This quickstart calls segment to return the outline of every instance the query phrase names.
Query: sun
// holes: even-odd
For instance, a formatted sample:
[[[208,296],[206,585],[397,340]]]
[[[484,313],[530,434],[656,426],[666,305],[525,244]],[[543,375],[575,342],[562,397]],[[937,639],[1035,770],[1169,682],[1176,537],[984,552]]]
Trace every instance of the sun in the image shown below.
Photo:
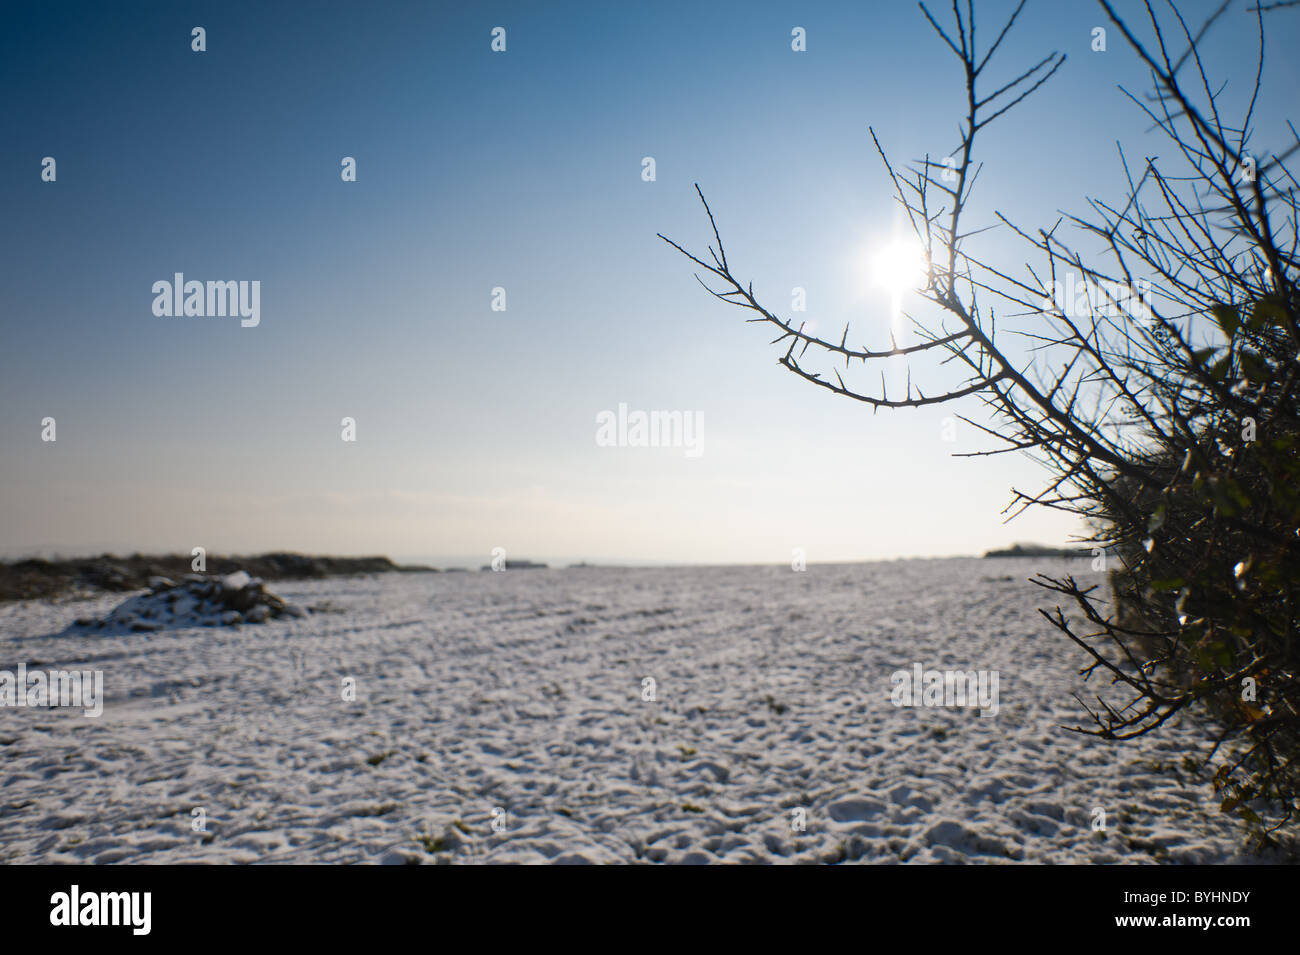
[[[926,283],[929,263],[923,247],[915,237],[896,236],[873,249],[869,259],[869,271],[871,284],[887,292],[889,296],[889,324],[896,344],[905,333],[903,313],[903,300],[906,295],[919,289]]]
[[[924,283],[928,272],[925,252],[919,241],[914,238],[894,238],[876,249],[871,258],[870,266],[872,283],[888,292],[894,302],[898,302],[906,293],[919,289]]]

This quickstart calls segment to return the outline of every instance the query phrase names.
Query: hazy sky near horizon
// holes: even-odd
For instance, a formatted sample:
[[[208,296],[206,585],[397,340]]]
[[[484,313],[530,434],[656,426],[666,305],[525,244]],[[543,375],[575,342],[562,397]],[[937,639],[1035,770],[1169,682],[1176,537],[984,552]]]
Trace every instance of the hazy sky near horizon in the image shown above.
[[[869,281],[870,254],[899,229],[889,183],[866,131],[870,123],[896,161],[952,151],[965,97],[959,66],[911,3],[570,3],[50,4],[11,10],[0,44],[4,282],[0,284],[0,548],[6,556],[110,550],[248,552],[276,549],[429,557],[506,553],[535,559],[786,563],[797,546],[813,561],[972,553],[1020,539],[1063,543],[1078,527],[1050,510],[1002,523],[1012,487],[1038,489],[1044,474],[1024,457],[952,458],[990,445],[965,425],[944,442],[942,419],[977,405],[880,414],[806,384],[777,366],[770,333],[708,296],[656,231],[701,250],[710,233],[691,184],[699,181],[717,216],[731,262],[778,314],[790,314],[791,288],[806,288],[808,322],[877,345],[887,340],[889,296]],[[1069,60],[1044,90],[982,134],[983,169],[967,225],[988,225],[995,208],[1036,229],[1095,195],[1119,199],[1124,185],[1115,140],[1137,156],[1171,152],[1116,86],[1145,91],[1146,78],[1114,29],[1104,54],[1089,50],[1099,7],[1032,0],[989,70],[1005,81],[1055,48]],[[189,279],[260,281],[260,325],[244,329],[237,318],[155,317],[153,284],[180,271]],[[1300,10],[1272,14],[1256,148],[1281,144],[1296,90]],[[701,415],[702,450],[598,446],[596,417],[620,406]],[[1209,37],[1210,67],[1242,93],[1254,75],[1254,21],[1241,3]],[[986,233],[979,248],[1013,269],[1027,256],[1005,233]],[[1014,4],[977,3],[985,43]],[[341,181],[342,157],[356,157],[357,182]],[[191,51],[191,27],[205,27],[207,51]],[[44,156],[57,159],[57,181],[40,180]],[[791,51],[793,27],[806,28],[807,52]],[[57,441],[41,441],[44,417],[57,419]],[[341,440],[341,418],[356,419],[356,441]],[[490,50],[495,26],[506,28],[506,52]],[[1214,4],[1182,5],[1197,24]],[[492,310],[493,288],[506,289],[506,311]],[[656,181],[642,181],[645,156],[655,157]]]

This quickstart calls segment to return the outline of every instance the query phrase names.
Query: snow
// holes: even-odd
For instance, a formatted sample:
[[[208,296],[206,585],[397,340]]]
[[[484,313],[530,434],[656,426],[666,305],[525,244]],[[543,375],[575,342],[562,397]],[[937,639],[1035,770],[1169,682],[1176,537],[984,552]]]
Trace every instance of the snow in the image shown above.
[[[917,561],[789,568],[579,569],[463,574],[397,574],[276,584],[286,601],[329,611],[238,627],[169,627],[140,632],[66,630],[77,617],[105,615],[122,598],[0,604],[0,666],[104,670],[105,707],[97,720],[76,709],[0,708],[0,862],[589,863],[650,862],[1240,862],[1238,825],[1218,812],[1210,785],[1182,769],[1183,755],[1202,751],[1210,730],[1188,718],[1133,744],[1109,744],[1063,730],[1079,723],[1080,654],[1034,612],[1047,598],[1025,578],[1064,562],[1007,559]],[[971,708],[897,707],[890,702],[890,674],[919,662],[928,668],[998,671],[1001,708],[990,718]],[[1106,833],[1092,832],[1095,807],[1105,811]],[[343,678],[356,680],[356,700],[343,700]],[[791,828],[795,809],[805,809],[806,831]],[[644,678],[655,679],[655,701],[643,700]]]
[[[222,587],[226,590],[240,590],[246,588],[249,584],[253,582],[253,578],[246,572],[241,570],[232,573],[221,578]]]

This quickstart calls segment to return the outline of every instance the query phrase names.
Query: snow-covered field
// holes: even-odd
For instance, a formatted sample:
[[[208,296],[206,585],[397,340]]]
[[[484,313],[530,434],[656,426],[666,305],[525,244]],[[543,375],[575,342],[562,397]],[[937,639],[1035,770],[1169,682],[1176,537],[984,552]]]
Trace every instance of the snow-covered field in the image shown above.
[[[1009,559],[918,561],[790,568],[619,569],[587,568],[335,579],[268,588],[316,613],[254,625],[110,635],[56,634],[79,617],[108,613],[124,596],[0,605],[0,668],[101,669],[106,703],[98,719],[75,709],[0,709],[0,862],[961,862],[1238,862],[1236,825],[1218,813],[1209,784],[1188,777],[1181,759],[1208,731],[1187,720],[1157,737],[1117,746],[1064,731],[1078,721],[1079,654],[1033,611],[1046,597],[1025,578],[1064,563]],[[1000,706],[995,717],[967,708],[899,708],[890,703],[891,674],[919,662],[927,668],[998,671]],[[343,701],[343,678],[356,679],[357,700]],[[1092,832],[1095,806],[1105,811],[1105,833]],[[794,831],[795,809],[806,809],[806,831]],[[654,679],[654,702],[642,699],[646,677]]]

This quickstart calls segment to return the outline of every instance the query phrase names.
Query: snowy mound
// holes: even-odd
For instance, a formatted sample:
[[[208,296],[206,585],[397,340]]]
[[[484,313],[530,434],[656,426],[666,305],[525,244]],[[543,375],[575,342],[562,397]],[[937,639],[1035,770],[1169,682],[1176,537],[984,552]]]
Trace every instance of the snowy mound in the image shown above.
[[[150,578],[150,592],[128,599],[100,621],[79,618],[76,624],[105,630],[154,631],[162,629],[259,623],[285,615],[303,617],[307,612],[264,590],[262,581],[241,570],[225,576],[188,575],[178,583],[163,577]]]

